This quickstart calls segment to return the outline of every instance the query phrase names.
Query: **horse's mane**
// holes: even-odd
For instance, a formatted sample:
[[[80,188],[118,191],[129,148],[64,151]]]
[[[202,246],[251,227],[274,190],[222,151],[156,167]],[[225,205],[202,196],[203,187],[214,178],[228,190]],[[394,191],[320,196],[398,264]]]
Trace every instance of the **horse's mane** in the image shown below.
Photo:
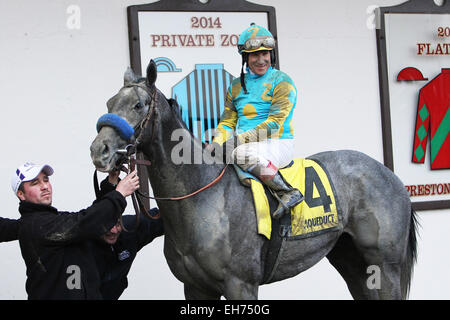
[[[170,107],[171,112],[174,117],[179,124],[180,124],[182,128],[187,130],[189,132],[193,139],[197,139],[198,140],[188,128],[185,122],[182,118],[181,109],[179,106],[178,102],[174,99],[170,98],[169,100],[162,92],[160,92],[161,94],[167,102]],[[148,80],[144,77],[138,79],[135,83],[139,85],[146,85],[146,80]],[[202,143],[201,140],[200,143]]]
[[[182,119],[181,110],[179,106],[177,101],[174,99],[167,99],[166,97],[166,100],[169,104],[173,112],[178,119],[183,122],[184,125],[186,126],[186,125]]]
[[[202,141],[194,136],[192,132],[188,128],[185,122],[182,118],[181,109],[178,104],[178,102],[174,99],[170,98],[170,99],[165,98],[169,105],[172,113],[177,122],[181,125],[183,129],[187,130],[190,134],[192,138],[192,139],[197,140],[203,145]]]

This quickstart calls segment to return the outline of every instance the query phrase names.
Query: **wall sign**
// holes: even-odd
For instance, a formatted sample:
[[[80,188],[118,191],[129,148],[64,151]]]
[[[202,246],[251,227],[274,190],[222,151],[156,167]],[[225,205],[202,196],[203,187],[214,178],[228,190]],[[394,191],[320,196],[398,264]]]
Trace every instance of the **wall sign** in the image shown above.
[[[401,178],[409,192],[415,209],[420,210],[450,208],[450,1],[446,0],[438,4],[432,0],[412,0],[397,6],[380,8],[377,31],[383,138],[384,156],[385,165],[391,169]]]
[[[158,69],[157,87],[169,98],[175,98],[180,106],[183,119],[194,136],[204,141],[211,141],[212,130],[216,128],[224,107],[226,92],[231,81],[240,75],[242,61],[236,47],[240,32],[246,29],[253,22],[270,30],[277,41],[277,35],[275,11],[274,7],[257,5],[243,0],[163,0],[153,3],[127,7],[131,66],[136,74],[145,75],[145,70],[151,58],[156,62]],[[142,169],[139,173],[141,189],[144,193],[148,193],[147,172]],[[150,207],[148,199],[141,199],[148,210]],[[277,62],[276,67],[279,68],[278,46],[276,50]]]
[[[204,141],[211,141],[211,132],[217,125],[223,109],[227,89],[232,80],[240,75],[242,61],[236,47],[240,33],[253,22],[270,30],[276,39],[275,9],[272,7],[256,5],[243,0],[163,0],[155,3],[128,7],[131,63],[134,72],[145,75],[145,69],[150,59],[154,60],[158,67],[158,87],[167,97],[176,99],[180,106],[183,119],[194,135]]]

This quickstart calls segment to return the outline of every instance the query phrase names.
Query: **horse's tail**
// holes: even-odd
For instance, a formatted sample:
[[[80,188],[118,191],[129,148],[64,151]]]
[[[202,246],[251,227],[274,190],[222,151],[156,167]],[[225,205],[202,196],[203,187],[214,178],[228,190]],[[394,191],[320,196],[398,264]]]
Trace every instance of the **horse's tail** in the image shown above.
[[[411,212],[410,225],[408,239],[406,257],[405,261],[402,266],[401,275],[401,287],[402,299],[407,299],[408,296],[413,273],[413,269],[417,259],[417,229],[419,225],[416,212],[411,208]]]

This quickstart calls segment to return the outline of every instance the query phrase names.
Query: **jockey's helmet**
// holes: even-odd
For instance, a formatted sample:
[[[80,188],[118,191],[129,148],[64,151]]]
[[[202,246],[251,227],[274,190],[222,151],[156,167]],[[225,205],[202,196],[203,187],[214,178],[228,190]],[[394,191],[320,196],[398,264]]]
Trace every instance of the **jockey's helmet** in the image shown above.
[[[275,47],[275,40],[273,36],[270,31],[265,28],[252,23],[249,27],[242,32],[238,40],[238,50],[240,54],[244,53],[249,53],[263,50],[267,50],[272,51]]]
[[[245,93],[247,93],[244,78],[244,66],[248,61],[248,55],[253,52],[259,51],[266,50],[270,51],[271,59],[271,63],[273,67],[276,63],[275,48],[275,40],[272,34],[269,30],[254,23],[251,23],[250,27],[244,30],[239,37],[237,47],[238,47],[238,51],[242,56],[241,83]]]

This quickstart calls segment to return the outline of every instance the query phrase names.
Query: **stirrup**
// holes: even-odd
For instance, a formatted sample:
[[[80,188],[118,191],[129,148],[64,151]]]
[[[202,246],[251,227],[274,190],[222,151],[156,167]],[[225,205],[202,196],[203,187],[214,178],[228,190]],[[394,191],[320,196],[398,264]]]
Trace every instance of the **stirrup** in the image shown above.
[[[291,195],[291,197],[286,202],[282,201],[283,196],[287,194],[286,192],[281,198],[277,195],[276,196],[276,197],[279,202],[279,204],[276,210],[272,213],[272,217],[275,219],[279,219],[287,212],[293,208],[304,200],[304,198],[301,192],[297,189],[293,189],[289,192],[293,192],[297,195]]]

